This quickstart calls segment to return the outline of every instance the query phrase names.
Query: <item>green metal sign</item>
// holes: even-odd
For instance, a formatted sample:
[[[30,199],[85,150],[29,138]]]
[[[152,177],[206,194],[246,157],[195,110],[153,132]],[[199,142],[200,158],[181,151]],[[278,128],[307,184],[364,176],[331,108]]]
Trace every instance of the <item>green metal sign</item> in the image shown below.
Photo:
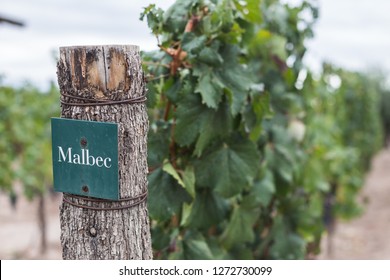
[[[52,138],[52,154],[54,185],[56,191],[92,197],[115,200],[119,200],[118,157],[118,124],[101,122],[75,120],[60,118],[51,118]]]

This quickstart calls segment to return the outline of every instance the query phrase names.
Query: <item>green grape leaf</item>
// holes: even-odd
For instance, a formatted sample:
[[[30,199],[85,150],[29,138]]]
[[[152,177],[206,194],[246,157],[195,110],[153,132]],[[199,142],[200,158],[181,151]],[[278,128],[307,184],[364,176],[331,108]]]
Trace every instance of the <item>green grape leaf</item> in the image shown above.
[[[223,85],[215,75],[213,75],[211,71],[206,71],[208,72],[203,72],[199,79],[198,85],[196,87],[195,92],[199,93],[201,94],[203,103],[207,105],[209,107],[214,109],[218,108],[218,104],[219,104],[222,98],[223,89]]]
[[[190,54],[193,53],[197,53],[200,49],[204,47],[204,45],[206,42],[207,38],[205,35],[197,36],[192,32],[187,32],[183,35],[182,44],[182,49]]]
[[[237,4],[238,9],[242,12],[244,19],[250,22],[259,24],[263,20],[260,6],[261,4],[261,0],[252,0],[243,2],[245,4],[243,5],[239,2],[241,1],[237,1],[238,6]]]
[[[233,247],[234,245],[238,245],[247,242],[253,242],[255,237],[254,232],[252,228],[254,224],[260,213],[260,210],[248,210],[244,208],[238,206],[234,208],[232,215],[226,228],[221,237],[222,242],[225,247],[229,249]]]
[[[163,163],[163,168],[162,166],[163,171],[164,171],[173,177],[177,182],[180,185],[184,188],[185,187],[184,183],[182,179],[177,172],[170,162],[166,159],[165,159]]]
[[[155,168],[157,166],[161,165],[164,159],[168,157],[169,150],[170,130],[170,125],[164,122],[159,122],[152,124],[148,134],[148,164],[151,168]]]
[[[146,103],[148,108],[153,108],[157,103],[157,96],[158,92],[156,87],[156,83],[155,83],[149,82],[151,83],[147,83],[146,88],[147,86],[147,103]]]
[[[186,146],[192,144],[196,139],[200,131],[207,114],[208,108],[201,104],[199,96],[193,94],[189,94],[184,97],[181,102],[177,108],[176,117],[175,139],[179,145]]]
[[[259,162],[259,153],[256,148],[256,147],[251,141],[239,137],[233,141],[222,143],[221,145],[202,157],[197,162],[195,168],[195,172],[198,185],[203,186],[207,186],[215,189],[215,191],[225,197],[230,197],[239,193],[245,189],[253,179],[256,174]]]
[[[183,173],[183,180],[185,188],[192,198],[195,198],[195,174],[193,166],[187,165]]]
[[[225,102],[218,107],[217,111],[212,110],[208,110],[208,117],[204,119],[204,121],[200,129],[200,134],[195,147],[194,154],[200,157],[205,149],[210,143],[214,139],[227,136],[232,130],[232,126],[233,120],[231,115],[229,111],[229,108]]]
[[[197,233],[190,233],[184,238],[183,243],[183,252],[186,260],[210,260],[214,259],[214,257],[206,241],[206,240],[201,234]]]
[[[159,34],[162,30],[162,20],[163,12],[160,8],[156,8],[156,4],[150,4],[149,6],[144,9],[140,16],[140,20],[144,20],[144,19],[146,15],[148,26],[152,31],[155,34]]]
[[[191,214],[189,218],[188,226],[192,228],[203,229],[207,229],[212,226],[220,223],[226,216],[228,208],[227,202],[219,196],[208,190],[204,189],[199,193],[197,193],[196,198],[194,202],[191,210]]]
[[[295,233],[288,229],[287,224],[281,217],[276,217],[274,221],[274,225],[271,229],[274,241],[271,247],[270,252],[272,258],[277,259],[304,259],[305,255],[305,241],[299,236]]]
[[[192,1],[178,0],[174,2],[164,14],[163,17],[163,22],[167,32],[174,33],[181,32],[184,28],[188,20],[187,15],[188,15],[188,11],[191,7],[194,4],[190,2]]]
[[[149,174],[148,178],[149,184],[149,189],[148,208],[150,212],[150,216],[154,219],[161,221],[165,221],[170,219],[173,215],[177,215],[180,211],[183,203],[192,201],[189,195],[177,182],[172,176],[165,172],[160,168],[158,168]]]
[[[248,195],[244,196],[242,203],[241,202],[242,207],[249,209],[256,208],[260,206],[267,207],[271,201],[272,198],[275,193],[276,189],[272,172],[266,169],[265,174],[261,180],[256,180],[253,184],[253,186]]]
[[[167,247],[168,247],[171,240],[169,235],[163,228],[159,226],[156,226],[151,228],[151,234],[153,245],[153,249],[156,250],[163,250]]]
[[[223,59],[221,55],[215,50],[213,48],[207,47],[201,50],[197,58],[199,61],[207,64],[213,66],[219,66],[223,63]]]
[[[214,139],[228,135],[232,129],[232,118],[226,105],[220,105],[217,110],[213,110],[200,103],[200,96],[196,94],[186,95],[185,97],[178,106],[176,114],[177,120],[175,131],[175,139],[177,143],[183,146],[187,146],[191,144],[196,143],[194,154],[200,157],[203,151]]]
[[[235,46],[231,45],[226,45],[221,51],[222,53],[222,57],[224,57],[223,70],[218,72],[219,80],[225,85],[231,106],[231,111],[233,116],[237,115],[242,109],[246,101],[252,81],[250,72],[240,64],[238,60],[239,54],[239,49]]]

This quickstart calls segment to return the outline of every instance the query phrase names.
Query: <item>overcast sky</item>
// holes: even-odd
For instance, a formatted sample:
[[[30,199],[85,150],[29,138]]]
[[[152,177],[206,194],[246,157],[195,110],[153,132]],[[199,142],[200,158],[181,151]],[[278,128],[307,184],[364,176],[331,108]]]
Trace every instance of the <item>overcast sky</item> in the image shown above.
[[[85,0],[0,0],[0,15],[7,16],[24,21],[26,25],[25,29],[3,24],[0,25],[0,74],[5,76],[4,81],[8,84],[19,84],[27,80],[36,85],[43,88],[47,87],[51,80],[56,81],[56,69],[54,56],[60,46],[75,45],[110,44],[132,44],[139,45],[143,51],[156,48],[156,40],[150,33],[146,23],[139,21],[139,15],[144,7],[151,3],[155,3],[162,8],[167,8],[175,0],[113,0],[107,1]],[[364,69],[368,67],[377,66],[390,70],[390,15],[390,0],[319,0],[320,6],[320,19],[315,27],[316,38],[308,43],[309,51],[305,62],[312,68],[317,68],[323,60],[331,61],[338,65],[352,69]],[[293,2],[298,0],[285,0]]]

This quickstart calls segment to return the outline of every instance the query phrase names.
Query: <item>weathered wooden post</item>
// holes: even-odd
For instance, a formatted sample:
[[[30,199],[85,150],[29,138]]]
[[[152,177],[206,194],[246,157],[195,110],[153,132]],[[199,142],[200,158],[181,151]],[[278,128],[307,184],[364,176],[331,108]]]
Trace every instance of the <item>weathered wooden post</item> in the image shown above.
[[[145,103],[145,85],[138,46],[129,45],[110,45],[106,46],[61,47],[57,73],[61,96],[61,118],[114,123],[118,123],[118,171],[119,197],[118,201],[65,193],[60,213],[62,254],[64,259],[152,259],[150,228],[146,201],[147,191],[147,144],[148,118]],[[86,164],[91,169],[101,167],[98,172],[111,168],[111,158],[106,161],[101,157],[91,158],[92,151],[88,151],[88,139],[80,139],[82,155],[71,155],[76,149],[60,150],[59,161],[63,160],[70,166]],[[83,186],[68,186],[79,188],[88,195],[89,190],[87,185]],[[90,162],[84,159],[84,157],[90,157]]]

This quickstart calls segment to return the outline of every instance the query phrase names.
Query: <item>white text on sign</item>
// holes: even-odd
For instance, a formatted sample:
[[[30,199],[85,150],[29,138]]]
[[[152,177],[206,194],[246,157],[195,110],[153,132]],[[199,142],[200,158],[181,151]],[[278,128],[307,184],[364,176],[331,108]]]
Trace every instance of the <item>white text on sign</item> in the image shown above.
[[[63,148],[60,146],[58,146],[58,162],[66,162],[72,164],[84,165],[91,166],[103,167],[107,168],[111,168],[111,158],[108,157],[104,158],[100,156],[94,157],[95,156],[89,154],[89,150],[87,149],[81,149],[81,154],[75,153],[72,152],[72,148],[70,147],[64,152]]]

